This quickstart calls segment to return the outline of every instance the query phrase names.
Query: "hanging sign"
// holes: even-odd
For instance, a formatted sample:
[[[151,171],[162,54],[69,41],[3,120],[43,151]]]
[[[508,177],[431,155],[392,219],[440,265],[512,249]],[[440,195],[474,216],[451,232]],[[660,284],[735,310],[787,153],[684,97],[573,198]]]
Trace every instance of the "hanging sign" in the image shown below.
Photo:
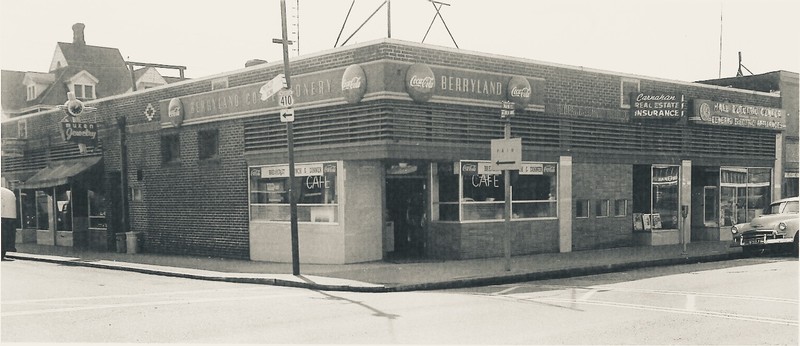
[[[61,122],[61,129],[62,137],[65,141],[70,142],[95,146],[97,145],[97,139],[98,131],[96,123],[70,122],[63,121],[65,122]]]

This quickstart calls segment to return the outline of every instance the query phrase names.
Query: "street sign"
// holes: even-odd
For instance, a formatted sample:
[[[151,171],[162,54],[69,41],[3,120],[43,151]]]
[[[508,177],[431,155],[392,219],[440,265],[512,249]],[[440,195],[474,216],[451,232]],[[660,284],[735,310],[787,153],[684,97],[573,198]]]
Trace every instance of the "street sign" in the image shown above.
[[[293,90],[289,89],[281,89],[278,93],[279,101],[279,105],[282,107],[287,108],[291,107],[294,103],[293,96]]]
[[[514,106],[514,102],[504,101],[502,103],[501,112],[500,114],[502,119],[504,119],[509,118],[515,114]]]
[[[286,79],[284,74],[279,74],[260,88],[261,100],[264,101],[287,86]]]
[[[295,121],[294,120],[294,109],[289,108],[285,108],[280,110],[280,121],[286,123]]]
[[[522,162],[522,145],[521,138],[514,138],[510,139],[491,139],[491,161],[494,170],[519,170]]]

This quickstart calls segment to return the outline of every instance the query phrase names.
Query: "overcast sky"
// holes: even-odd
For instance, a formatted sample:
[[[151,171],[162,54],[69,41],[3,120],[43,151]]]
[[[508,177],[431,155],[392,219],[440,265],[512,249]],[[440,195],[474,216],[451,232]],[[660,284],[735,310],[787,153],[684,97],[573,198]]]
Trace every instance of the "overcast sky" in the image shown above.
[[[739,1],[699,0],[646,1],[642,0],[444,0],[451,6],[442,6],[441,14],[460,49],[674,80],[689,81],[718,78],[720,74],[720,29],[722,34],[721,77],[735,76],[738,65],[738,52],[742,52],[744,65],[755,74],[779,70],[800,72],[800,56],[798,52],[798,0],[743,0]],[[0,69],[47,72],[57,42],[72,42],[72,23],[84,22],[86,44],[118,48],[126,60],[187,66],[186,77],[196,78],[243,68],[246,60],[257,58],[272,61],[282,60],[281,46],[271,41],[281,36],[280,0],[141,0],[129,1],[107,0],[0,0]],[[353,0],[299,0],[299,46],[301,55],[332,49]],[[429,0],[391,0],[391,38],[420,43],[437,11]],[[387,37],[387,13],[385,5],[347,44],[369,41]],[[339,42],[340,46],[384,0],[357,0]],[[454,42],[438,17],[424,43],[455,48]],[[286,0],[289,7],[296,5],[298,0]]]

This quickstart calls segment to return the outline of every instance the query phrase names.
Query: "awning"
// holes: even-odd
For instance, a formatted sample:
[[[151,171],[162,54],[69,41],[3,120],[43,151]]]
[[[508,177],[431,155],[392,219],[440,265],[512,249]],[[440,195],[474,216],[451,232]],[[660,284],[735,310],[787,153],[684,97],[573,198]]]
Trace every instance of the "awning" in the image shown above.
[[[100,163],[102,156],[57,161],[50,164],[25,181],[20,187],[22,189],[38,189],[57,186],[67,184],[73,179],[77,178],[84,173],[89,171]]]

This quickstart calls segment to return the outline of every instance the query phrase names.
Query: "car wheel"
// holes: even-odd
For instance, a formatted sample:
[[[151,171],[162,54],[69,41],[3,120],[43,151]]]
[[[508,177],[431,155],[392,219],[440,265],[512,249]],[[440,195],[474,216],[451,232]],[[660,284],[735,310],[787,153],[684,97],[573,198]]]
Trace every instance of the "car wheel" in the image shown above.
[[[800,232],[797,232],[794,237],[793,246],[793,252],[794,256],[798,256],[799,253],[800,255],[800,244],[798,236],[800,235]]]

